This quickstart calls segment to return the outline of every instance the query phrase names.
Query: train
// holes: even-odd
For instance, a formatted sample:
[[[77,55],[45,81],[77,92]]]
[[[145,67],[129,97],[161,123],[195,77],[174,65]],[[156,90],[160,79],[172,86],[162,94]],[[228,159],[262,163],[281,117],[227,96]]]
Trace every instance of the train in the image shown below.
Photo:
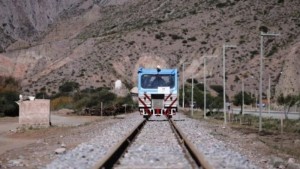
[[[179,101],[178,93],[179,95],[178,86],[178,73],[177,69],[163,69],[159,66],[151,69],[142,67],[138,69],[138,108],[141,114],[144,118],[148,120],[152,115],[159,116],[166,116],[167,118],[171,118],[175,115],[178,110],[178,99]]]

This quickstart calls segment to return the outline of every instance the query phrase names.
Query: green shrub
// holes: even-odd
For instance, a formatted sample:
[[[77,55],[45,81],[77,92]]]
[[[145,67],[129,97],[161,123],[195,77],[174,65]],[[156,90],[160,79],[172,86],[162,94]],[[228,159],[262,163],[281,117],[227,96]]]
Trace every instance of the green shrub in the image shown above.
[[[191,37],[187,39],[190,41],[196,41],[198,39],[195,37]]]
[[[267,57],[269,57],[276,53],[278,50],[279,49],[275,46],[272,46],[271,50],[270,51],[266,56]]]
[[[251,55],[250,54],[251,59],[256,55],[258,55],[260,53],[256,50],[252,51],[250,51],[250,53]]]

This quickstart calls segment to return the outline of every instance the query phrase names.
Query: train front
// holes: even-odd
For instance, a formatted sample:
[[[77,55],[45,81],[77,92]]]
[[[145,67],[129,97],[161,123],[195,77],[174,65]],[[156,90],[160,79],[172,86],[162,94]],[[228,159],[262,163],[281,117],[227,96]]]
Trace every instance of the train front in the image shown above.
[[[159,67],[156,69],[148,69],[140,68],[138,72],[138,88],[139,110],[142,116],[147,119],[152,115],[160,116],[164,115],[170,118],[177,112],[178,101],[178,74],[177,69],[160,69]]]

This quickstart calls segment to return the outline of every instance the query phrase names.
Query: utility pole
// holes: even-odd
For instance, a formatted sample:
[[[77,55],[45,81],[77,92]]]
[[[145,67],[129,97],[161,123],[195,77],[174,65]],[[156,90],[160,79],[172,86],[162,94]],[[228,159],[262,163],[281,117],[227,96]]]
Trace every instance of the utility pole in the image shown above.
[[[226,112],[226,85],[225,87],[226,81],[225,72],[226,68],[225,63],[225,49],[228,48],[236,48],[236,45],[225,45],[224,43],[223,48],[223,104],[224,120],[224,124],[223,128],[224,127],[227,125]]]
[[[204,55],[204,119],[208,118],[206,116],[206,58]]]
[[[242,77],[242,115],[244,115],[244,80]]]
[[[186,63],[183,63],[183,68],[182,66],[183,71],[182,84],[183,84],[182,97],[182,107],[184,108],[185,107],[184,102],[185,94],[184,90],[185,86],[184,87],[185,83],[184,80],[185,82],[184,69],[184,64]]]
[[[193,96],[194,84],[194,75],[192,75],[192,84],[191,97],[191,113],[193,117],[194,113],[193,110],[194,108],[194,103],[193,98],[194,100]]]
[[[269,81],[268,86],[268,114],[270,118],[270,105],[271,91],[271,83],[270,74],[269,76],[268,83]]]
[[[263,42],[263,37],[266,36],[279,36],[279,34],[271,33],[267,33],[261,32],[260,35],[260,53],[261,51],[260,60],[260,69],[259,86],[259,132],[263,131],[262,130],[262,80],[263,58],[264,53],[263,48],[264,50],[263,44],[264,40]]]

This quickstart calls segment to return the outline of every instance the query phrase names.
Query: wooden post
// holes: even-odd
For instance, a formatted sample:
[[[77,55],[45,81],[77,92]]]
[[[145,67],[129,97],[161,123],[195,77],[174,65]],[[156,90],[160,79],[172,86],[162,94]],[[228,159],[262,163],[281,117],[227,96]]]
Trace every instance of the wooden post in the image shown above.
[[[101,101],[101,116],[103,116],[103,103]]]
[[[281,116],[281,134],[283,134],[283,113]]]

